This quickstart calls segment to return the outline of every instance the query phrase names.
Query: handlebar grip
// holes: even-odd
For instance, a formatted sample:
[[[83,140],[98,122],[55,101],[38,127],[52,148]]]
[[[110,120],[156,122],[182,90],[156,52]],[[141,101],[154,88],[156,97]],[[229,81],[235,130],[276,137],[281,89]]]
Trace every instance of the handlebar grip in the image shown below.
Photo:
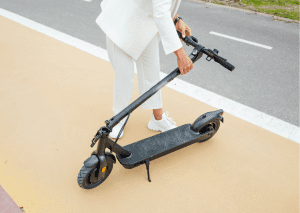
[[[236,68],[234,66],[226,61],[223,60],[217,57],[214,57],[214,60],[218,63],[220,64],[227,69],[231,71],[232,71]]]
[[[198,42],[198,39],[196,37],[192,36],[187,36],[184,38],[182,37],[182,33],[177,30],[176,30],[179,37],[181,39],[187,44],[185,45],[189,45],[187,46],[192,45],[194,48],[195,46]]]

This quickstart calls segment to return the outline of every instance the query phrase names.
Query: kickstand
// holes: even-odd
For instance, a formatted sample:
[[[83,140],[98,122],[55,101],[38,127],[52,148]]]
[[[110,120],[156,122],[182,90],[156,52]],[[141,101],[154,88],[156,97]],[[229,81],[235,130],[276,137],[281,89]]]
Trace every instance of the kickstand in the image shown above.
[[[151,182],[150,178],[149,169],[150,162],[148,158],[146,161],[146,166],[148,177],[148,181]]]

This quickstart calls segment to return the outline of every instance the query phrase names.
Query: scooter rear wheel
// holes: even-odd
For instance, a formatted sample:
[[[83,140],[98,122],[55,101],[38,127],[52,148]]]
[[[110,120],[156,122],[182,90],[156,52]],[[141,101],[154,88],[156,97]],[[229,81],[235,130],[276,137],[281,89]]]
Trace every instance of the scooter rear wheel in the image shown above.
[[[95,167],[90,168],[85,166],[82,167],[78,175],[78,182],[79,186],[85,189],[91,189],[96,187],[103,183],[110,174],[113,168],[113,163],[110,161],[107,162],[107,167],[104,173],[105,173],[103,178],[99,180],[97,175],[99,171],[98,168],[99,168],[99,164]]]
[[[217,119],[215,118],[211,120],[210,119],[209,123],[199,130],[200,135],[201,134],[204,134],[211,131],[212,130],[214,131],[210,133],[209,133],[203,137],[204,138],[200,141],[198,142],[200,143],[204,142],[212,138],[217,132],[220,126],[220,121]]]

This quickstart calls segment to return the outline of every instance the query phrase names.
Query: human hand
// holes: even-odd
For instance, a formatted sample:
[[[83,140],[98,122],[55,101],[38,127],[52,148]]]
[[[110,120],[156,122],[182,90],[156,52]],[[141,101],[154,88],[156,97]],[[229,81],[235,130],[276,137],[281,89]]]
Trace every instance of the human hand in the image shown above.
[[[174,52],[175,53],[177,57],[177,61],[178,67],[180,71],[181,75],[187,74],[192,68],[193,70],[193,63],[186,53],[185,52],[182,46],[181,48]]]
[[[177,30],[182,33],[182,37],[185,38],[185,36],[192,36],[191,29],[186,25],[182,19],[179,19],[177,23],[176,24],[176,30]],[[183,41],[182,39],[179,40]]]

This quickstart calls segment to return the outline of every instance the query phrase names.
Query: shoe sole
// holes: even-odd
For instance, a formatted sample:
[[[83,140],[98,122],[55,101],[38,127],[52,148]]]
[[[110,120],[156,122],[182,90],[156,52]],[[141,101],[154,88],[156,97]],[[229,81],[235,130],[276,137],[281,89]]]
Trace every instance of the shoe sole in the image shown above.
[[[160,130],[153,127],[153,124],[152,126],[151,122],[148,123],[148,128],[151,130],[160,132],[164,132]]]
[[[119,138],[120,139],[121,139],[123,135],[122,132]],[[118,137],[111,137],[111,139],[115,139],[114,140]]]

